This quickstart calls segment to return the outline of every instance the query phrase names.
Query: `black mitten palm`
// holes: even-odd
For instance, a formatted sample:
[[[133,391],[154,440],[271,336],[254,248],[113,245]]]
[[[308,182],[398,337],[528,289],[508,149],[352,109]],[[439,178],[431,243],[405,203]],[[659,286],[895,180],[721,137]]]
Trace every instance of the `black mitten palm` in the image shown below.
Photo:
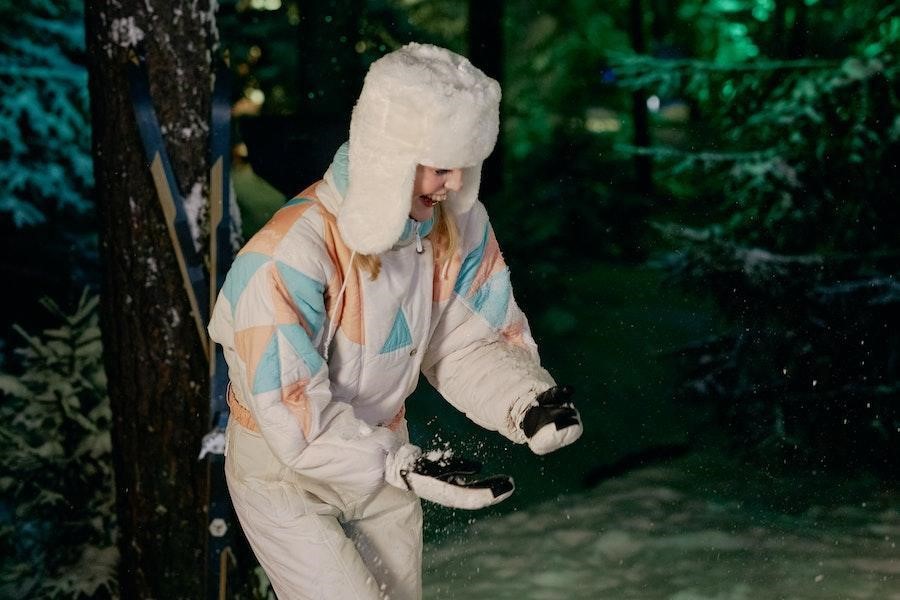
[[[567,385],[553,387],[539,394],[535,399],[535,403],[526,411],[521,423],[521,427],[527,438],[530,449],[535,453],[541,455],[551,452],[574,442],[581,436],[583,429],[580,415],[570,400],[574,392],[573,388]]]
[[[471,481],[469,477],[479,474],[482,465],[476,461],[457,457],[445,452],[434,451],[420,456],[399,471],[399,475],[406,487],[422,498],[448,507],[466,509],[477,509],[495,504],[509,497],[514,491],[513,479],[505,475],[497,475]]]

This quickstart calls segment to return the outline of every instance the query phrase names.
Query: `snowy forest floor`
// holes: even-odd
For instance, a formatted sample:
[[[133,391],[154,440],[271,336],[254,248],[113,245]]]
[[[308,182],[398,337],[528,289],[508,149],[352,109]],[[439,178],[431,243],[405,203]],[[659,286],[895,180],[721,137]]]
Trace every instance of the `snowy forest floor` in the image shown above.
[[[865,479],[824,481],[826,474],[774,478],[713,455],[695,454],[665,465],[646,468],[605,482],[588,491],[569,494],[513,512],[478,519],[452,537],[426,544],[424,597],[434,599],[471,598],[552,600],[578,598],[697,600],[806,599],[859,599],[900,600],[900,493],[883,482]]]

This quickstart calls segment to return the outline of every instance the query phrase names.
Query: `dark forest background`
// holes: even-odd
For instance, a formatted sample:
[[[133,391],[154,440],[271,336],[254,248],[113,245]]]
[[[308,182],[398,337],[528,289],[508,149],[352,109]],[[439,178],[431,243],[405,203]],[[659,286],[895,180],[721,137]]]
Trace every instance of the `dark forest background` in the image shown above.
[[[516,477],[518,493],[497,511],[514,510],[586,487],[639,465],[689,451],[728,453],[767,476],[793,478],[812,493],[834,493],[833,482],[850,475],[895,482],[900,464],[900,383],[898,190],[900,6],[876,0],[657,0],[486,2],[407,0],[336,0],[306,4],[291,0],[220,0],[214,55],[227,51],[233,73],[233,180],[245,236],[251,235],[283,202],[321,176],[348,131],[350,111],[370,62],[409,41],[434,43],[464,54],[503,85],[501,138],[487,166],[482,193],[511,271],[514,288],[542,350],[543,361],[558,380],[573,383],[585,422],[585,438],[559,454],[539,459],[477,430],[424,385],[408,403],[412,435],[423,446],[448,444]],[[8,288],[0,336],[0,596],[81,598],[115,596],[117,559],[109,410],[97,312],[101,280],[84,33],[85,6],[72,0],[0,1],[0,240],[0,273]],[[428,505],[426,538],[453,535],[469,517]]]

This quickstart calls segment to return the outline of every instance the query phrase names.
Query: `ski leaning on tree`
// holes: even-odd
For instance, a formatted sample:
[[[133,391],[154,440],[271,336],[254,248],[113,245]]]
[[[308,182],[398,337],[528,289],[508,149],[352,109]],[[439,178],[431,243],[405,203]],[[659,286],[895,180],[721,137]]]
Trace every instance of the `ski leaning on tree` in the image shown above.
[[[209,329],[213,339],[223,347],[231,379],[226,450],[226,475],[234,506],[249,541],[280,598],[421,598],[422,517],[419,497],[452,507],[474,509],[501,502],[513,492],[513,480],[501,475],[478,479],[479,464],[445,451],[424,452],[409,442],[404,405],[422,372],[443,397],[477,423],[543,455],[575,441],[581,434],[581,417],[570,401],[572,388],[558,385],[541,365],[526,319],[514,300],[507,269],[483,205],[477,199],[482,163],[494,147],[498,130],[500,87],[463,57],[435,46],[410,44],[373,63],[351,118],[350,141],[339,148],[324,177],[285,205],[241,250],[219,295]]]

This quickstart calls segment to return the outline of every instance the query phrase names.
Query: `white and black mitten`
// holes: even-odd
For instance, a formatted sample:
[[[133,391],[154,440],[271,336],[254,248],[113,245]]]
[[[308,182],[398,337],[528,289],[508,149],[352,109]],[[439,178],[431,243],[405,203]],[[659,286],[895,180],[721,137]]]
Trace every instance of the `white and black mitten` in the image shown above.
[[[521,423],[521,428],[525,434],[529,448],[536,454],[541,455],[549,453],[572,443],[580,437],[583,431],[581,416],[570,400],[574,390],[569,384],[550,388],[537,396],[533,405],[527,409]]]
[[[447,452],[434,451],[414,457],[409,451],[405,451],[406,446],[388,468],[386,478],[388,483],[411,490],[422,498],[452,508],[475,510],[496,504],[508,498],[514,492],[514,483],[511,477],[504,475],[496,475],[474,480],[468,479],[480,472],[482,465],[476,461],[457,457]],[[400,466],[396,463],[406,461],[406,465]]]

